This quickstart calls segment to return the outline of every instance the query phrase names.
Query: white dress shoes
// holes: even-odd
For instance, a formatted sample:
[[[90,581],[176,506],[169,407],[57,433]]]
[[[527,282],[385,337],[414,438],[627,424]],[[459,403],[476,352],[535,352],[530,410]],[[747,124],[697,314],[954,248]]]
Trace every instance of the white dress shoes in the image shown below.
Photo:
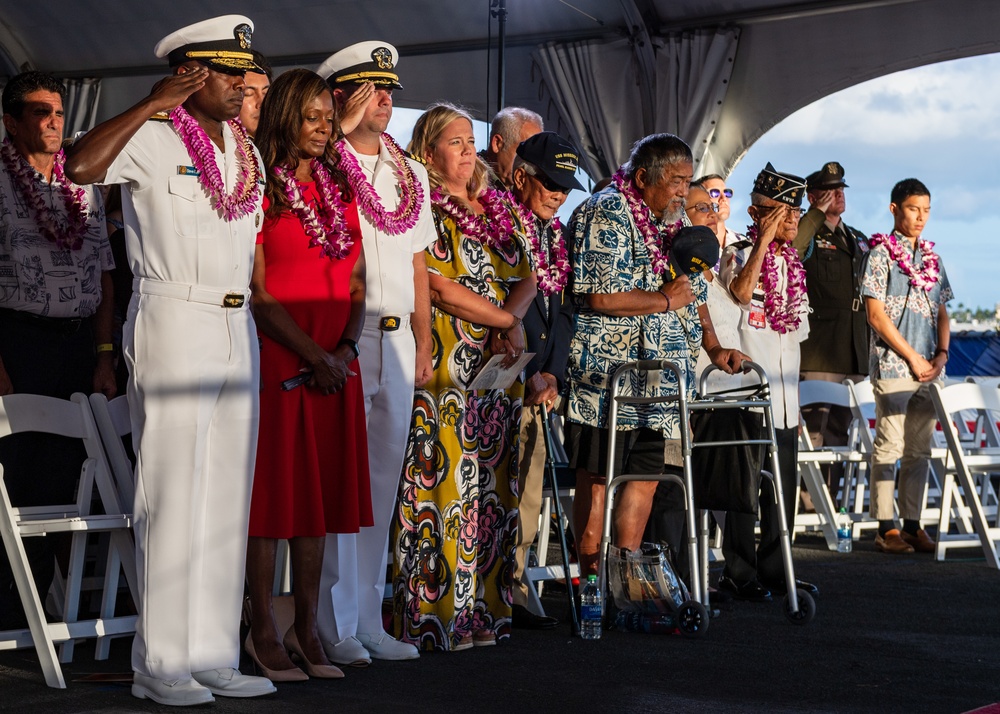
[[[142,699],[149,699],[163,705],[172,706],[192,706],[210,703],[215,701],[210,690],[192,679],[166,680],[161,680],[138,673],[133,673],[132,696]]]
[[[356,637],[368,652],[372,658],[384,660],[407,660],[419,658],[419,652],[415,646],[394,639],[384,632],[370,634],[358,633]]]
[[[350,636],[336,643],[323,642],[324,650],[329,660],[335,664],[354,667],[366,667],[371,664],[371,657],[368,651],[356,637]]]
[[[238,670],[231,668],[220,668],[191,673],[194,680],[213,694],[224,697],[243,698],[256,697],[273,693],[278,691],[271,681],[263,677],[246,675],[241,674]]]

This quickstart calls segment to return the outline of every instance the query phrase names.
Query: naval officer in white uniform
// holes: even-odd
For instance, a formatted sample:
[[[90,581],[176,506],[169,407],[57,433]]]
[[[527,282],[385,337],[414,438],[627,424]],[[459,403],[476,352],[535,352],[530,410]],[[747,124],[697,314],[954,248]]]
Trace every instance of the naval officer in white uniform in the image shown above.
[[[128,396],[137,458],[134,518],[139,576],[139,618],[133,647],[134,695],[170,705],[186,706],[213,701],[213,696],[252,697],[276,691],[269,680],[239,673],[239,625],[249,508],[258,421],[258,354],[255,325],[249,309],[249,289],[256,232],[260,226],[263,171],[259,155],[235,118],[241,109],[245,71],[253,67],[250,42],[253,25],[247,17],[231,15],[204,21],[172,33],[155,46],[156,57],[168,58],[174,74],[156,84],[148,98],[88,133],[71,149],[66,171],[76,182],[122,183],[128,258],[135,280],[123,341],[129,369]]]
[[[383,629],[381,608],[385,585],[389,528],[393,515],[412,411],[414,384],[423,385],[432,375],[429,286],[423,250],[436,240],[430,205],[427,175],[423,166],[406,155],[385,131],[392,113],[392,90],[401,88],[395,68],[399,56],[394,46],[376,40],[355,44],[329,57],[316,71],[329,82],[339,107],[365,104],[362,121],[341,143],[342,161],[357,199],[367,266],[366,320],[359,346],[368,428],[370,473],[374,526],[353,534],[329,534],[325,550],[318,624],[328,657],[341,665],[366,666],[372,659],[400,660],[418,658],[416,647],[391,638]]]

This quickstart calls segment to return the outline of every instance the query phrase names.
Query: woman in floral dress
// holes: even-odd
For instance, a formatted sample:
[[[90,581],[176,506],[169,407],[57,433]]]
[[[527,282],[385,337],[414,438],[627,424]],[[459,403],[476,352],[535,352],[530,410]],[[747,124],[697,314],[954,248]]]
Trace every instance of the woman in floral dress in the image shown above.
[[[520,320],[535,296],[535,279],[521,226],[507,195],[487,188],[488,168],[476,155],[471,118],[463,111],[444,103],[431,107],[417,122],[409,151],[428,165],[438,240],[426,250],[433,306],[434,374],[429,383],[415,392],[413,420],[402,477],[398,517],[393,532],[395,623],[398,636],[424,649],[455,651],[493,643],[510,635],[511,595],[517,508],[517,449],[523,385],[519,379],[508,389],[470,391],[467,387],[478,371],[495,354],[504,354],[511,363],[524,352],[524,334]]]

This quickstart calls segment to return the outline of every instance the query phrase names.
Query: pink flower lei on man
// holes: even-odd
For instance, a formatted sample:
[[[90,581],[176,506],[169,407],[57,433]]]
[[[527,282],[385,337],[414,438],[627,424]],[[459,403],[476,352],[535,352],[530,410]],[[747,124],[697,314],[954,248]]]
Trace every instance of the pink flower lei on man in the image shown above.
[[[411,229],[417,222],[424,195],[422,187],[407,159],[405,153],[388,133],[382,133],[381,138],[394,164],[393,170],[400,192],[400,201],[398,207],[392,212],[386,210],[373,186],[367,179],[357,159],[347,146],[345,140],[338,141],[338,148],[341,158],[341,165],[355,194],[358,208],[366,218],[379,232],[389,235],[399,235]]]
[[[527,235],[532,254],[536,262],[536,273],[538,289],[546,296],[550,296],[563,290],[567,283],[571,267],[560,221],[557,217],[552,219],[552,240],[548,251],[542,251],[540,234],[534,215],[520,202],[511,197],[511,202]]]
[[[776,255],[779,243],[772,241],[769,245],[762,266],[761,275],[764,291],[764,312],[769,326],[775,331],[781,334],[797,330],[802,321],[802,310],[806,297],[806,273],[796,250],[789,244],[785,244],[782,253],[787,269],[787,289],[783,292],[779,290],[780,275]],[[751,242],[756,243],[758,234],[757,225],[752,225],[747,228],[746,236]]]
[[[192,163],[199,173],[199,181],[209,196],[214,209],[222,212],[225,220],[232,221],[247,215],[255,210],[260,199],[260,176],[259,169],[248,135],[237,118],[227,121],[234,135],[239,169],[236,185],[230,193],[226,194],[225,183],[215,158],[215,147],[205,131],[198,123],[181,105],[170,111],[169,116],[191,159]]]
[[[929,292],[938,281],[940,277],[939,256],[933,251],[934,243],[923,239],[918,239],[917,246],[921,255],[921,268],[915,271],[905,252],[894,233],[888,234],[874,234],[869,239],[869,246],[874,247],[880,244],[885,245],[891,259],[895,261],[903,274],[909,278],[909,282],[913,287]]]
[[[644,203],[640,194],[633,181],[627,178],[624,167],[620,167],[613,178],[613,185],[624,197],[637,229],[644,240],[654,273],[662,274],[667,270],[669,263],[669,251],[673,236],[683,227],[680,220],[665,226],[661,229],[657,227],[651,209]]]
[[[8,138],[4,138],[0,150],[0,156],[13,184],[23,196],[35,219],[43,236],[61,249],[78,250],[82,245],[86,233],[89,208],[83,189],[67,179],[64,172],[65,154],[61,148],[54,156],[52,182],[59,192],[66,212],[65,223],[59,219],[42,197],[37,185],[37,172],[19,153]]]

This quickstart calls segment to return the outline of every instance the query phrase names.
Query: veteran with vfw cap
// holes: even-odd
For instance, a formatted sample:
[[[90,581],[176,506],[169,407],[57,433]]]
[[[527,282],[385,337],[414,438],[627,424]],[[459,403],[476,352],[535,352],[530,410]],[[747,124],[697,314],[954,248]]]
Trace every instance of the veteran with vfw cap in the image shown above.
[[[130,366],[128,397],[137,455],[134,519],[140,608],[132,654],[134,696],[181,707],[212,702],[215,696],[252,697],[276,691],[269,680],[239,673],[239,629],[250,496],[258,421],[258,348],[248,297],[256,235],[262,220],[261,204],[264,173],[258,152],[237,120],[243,98],[244,72],[252,68],[252,20],[238,14],[198,22],[168,35],[155,46],[155,56],[168,61],[174,72],[154,86],[150,95],[124,113],[92,129],[68,150],[66,173],[79,183],[123,183],[126,242],[135,287],[123,336],[123,351]]]
[[[797,233],[806,181],[798,176],[776,170],[769,162],[754,180],[748,212],[754,223],[748,240],[732,244],[724,249],[720,279],[742,311],[738,329],[742,350],[764,369],[769,384],[785,516],[792,524],[797,493],[797,466],[799,345],[809,334],[808,312],[809,304],[801,262],[791,244]],[[772,591],[783,594],[786,590],[783,561],[779,545],[780,529],[774,487],[769,479],[760,480],[760,543],[755,547],[754,527],[758,515],[747,513],[727,513],[723,544],[725,568],[718,585],[739,600],[770,601]],[[815,593],[815,586],[797,580],[796,587]],[[757,383],[757,375],[750,375],[744,383]]]

